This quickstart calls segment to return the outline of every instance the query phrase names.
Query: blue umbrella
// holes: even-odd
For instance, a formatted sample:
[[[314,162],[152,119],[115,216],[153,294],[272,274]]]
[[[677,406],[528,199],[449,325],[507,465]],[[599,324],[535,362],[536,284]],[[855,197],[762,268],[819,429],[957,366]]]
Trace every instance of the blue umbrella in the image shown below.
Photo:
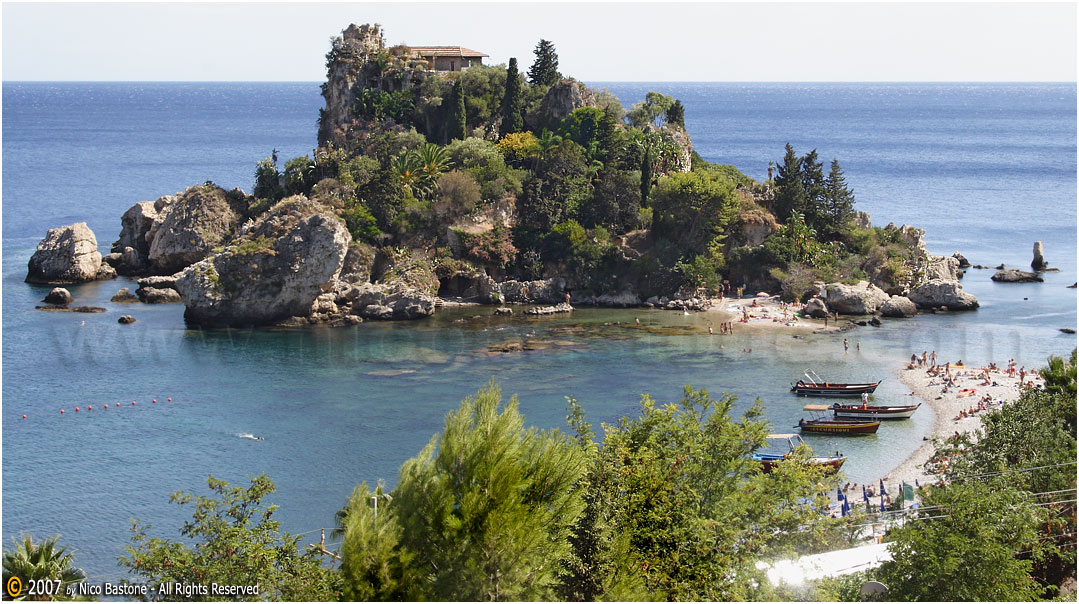
[[[916,488],[920,488],[920,485],[917,478],[915,480],[915,486]]]
[[[842,508],[842,516],[844,517],[850,514],[851,509],[848,500],[844,497]]]
[[[880,493],[882,496],[887,494],[883,480],[882,478],[879,483],[880,487]]]
[[[880,509],[881,513],[886,511],[885,500],[884,496],[882,494],[881,498]]]
[[[863,499],[866,501],[868,501],[868,496],[866,487],[863,483],[863,489],[862,487],[863,493]]]
[[[842,491],[841,488],[837,487],[837,500],[838,502],[842,502],[844,500],[844,496]]]

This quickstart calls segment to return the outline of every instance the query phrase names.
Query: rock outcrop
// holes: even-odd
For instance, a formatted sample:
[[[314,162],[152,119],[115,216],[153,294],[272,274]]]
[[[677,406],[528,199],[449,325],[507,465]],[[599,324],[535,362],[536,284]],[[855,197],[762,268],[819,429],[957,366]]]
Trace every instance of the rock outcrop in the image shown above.
[[[875,313],[885,301],[889,300],[889,295],[879,288],[865,281],[861,281],[854,285],[847,285],[840,283],[832,283],[827,285],[825,291],[825,303],[830,311],[848,315],[861,315]]]
[[[70,225],[50,229],[28,262],[28,273],[24,281],[32,283],[57,284],[79,283],[116,277],[116,273],[112,268],[102,262],[102,256],[97,248],[96,236],[84,221]]]
[[[963,273],[960,269],[960,263],[958,259],[953,256],[927,256],[927,264],[925,274],[925,280],[943,280],[954,281],[958,280],[962,277]]]
[[[123,324],[131,324],[137,321],[133,316],[129,315],[123,315],[118,319],[118,323]]]
[[[1044,257],[1043,243],[1040,241],[1035,241],[1033,247],[1033,258],[1031,266],[1035,271],[1042,271],[1049,267]]]
[[[320,145],[324,145],[333,140],[335,132],[346,127],[352,119],[352,111],[358,92],[364,88],[367,82],[363,81],[363,68],[369,59],[377,55],[385,46],[380,25],[359,25],[351,24],[343,31],[341,36],[333,38],[331,50],[327,58],[327,82],[322,92],[326,106],[320,113],[318,140]]]
[[[404,320],[421,318],[431,315],[435,310],[436,297],[400,283],[388,284],[375,284],[367,283],[348,287],[346,291],[338,295],[338,299],[347,302],[350,306],[349,314],[356,315],[367,319],[382,320]]]
[[[150,248],[161,221],[168,212],[168,208],[178,200],[182,194],[163,196],[154,201],[137,202],[121,216],[121,230],[118,240],[113,243],[110,253],[104,259],[121,274],[128,275],[144,274],[149,267]]]
[[[65,288],[57,287],[53,289],[44,297],[43,301],[47,303],[65,305],[71,303],[74,299],[70,292]]]
[[[454,298],[469,302],[474,302],[487,304],[494,302],[500,291],[499,284],[484,272],[477,270],[456,270],[439,279],[438,296],[444,298]]]
[[[152,239],[148,252],[148,258],[153,272],[157,274],[172,274],[205,258],[216,247],[223,245],[237,227],[246,208],[242,192],[227,192],[219,187],[207,184],[189,187],[179,199],[167,206],[160,220],[151,226]]]
[[[539,113],[540,125],[552,129],[566,117],[575,110],[582,107],[596,107],[597,103],[593,94],[583,83],[571,78],[567,78],[559,81],[549,87],[540,104]]]
[[[907,297],[920,309],[933,309],[944,307],[950,310],[972,310],[979,306],[977,297],[962,290],[962,285],[955,281],[930,280],[912,289]]]
[[[1033,272],[1022,271],[1017,269],[1006,269],[998,271],[990,279],[997,282],[1043,282],[1044,280],[1041,276]]]
[[[187,267],[175,282],[186,306],[185,319],[194,323],[212,326],[266,325],[291,317],[309,315],[317,297],[333,290],[345,259],[350,237],[345,225],[331,211],[300,196],[293,196],[278,203],[256,221],[245,224],[236,238],[225,250]]]
[[[504,303],[529,304],[539,303],[544,304],[551,304],[565,301],[565,280],[559,277],[532,281],[525,281],[507,280],[498,285],[501,299]]]
[[[970,262],[958,251],[953,253],[952,257],[956,259],[958,263],[958,268],[963,269],[970,268],[971,266]]]
[[[917,306],[909,298],[902,296],[891,296],[880,308],[880,312],[883,316],[899,318],[915,316],[918,311]]]
[[[641,299],[632,289],[627,289],[617,294],[603,294],[595,298],[594,302],[596,306],[606,307],[621,308],[637,307],[641,305]]]

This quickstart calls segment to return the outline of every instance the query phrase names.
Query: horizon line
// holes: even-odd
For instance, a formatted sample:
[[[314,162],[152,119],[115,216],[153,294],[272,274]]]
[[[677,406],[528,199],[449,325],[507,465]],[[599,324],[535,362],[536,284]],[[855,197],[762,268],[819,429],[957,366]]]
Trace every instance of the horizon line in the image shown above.
[[[570,78],[584,83],[605,84],[1078,84],[1079,80],[586,80],[575,78]],[[0,80],[0,84],[41,83],[61,84],[66,83],[96,84],[119,83],[179,83],[202,84],[252,84],[256,83],[279,84],[322,84],[326,80],[121,80],[68,80],[26,79],[8,80]]]

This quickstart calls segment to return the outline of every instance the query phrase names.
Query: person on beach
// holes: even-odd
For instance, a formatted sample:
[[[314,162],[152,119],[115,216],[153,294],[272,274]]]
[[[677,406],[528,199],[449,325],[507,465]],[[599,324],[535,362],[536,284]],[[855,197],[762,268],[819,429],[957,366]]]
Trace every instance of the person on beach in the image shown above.
[[[849,349],[849,344],[847,339],[845,337],[843,343],[844,350],[845,354]]]
[[[934,351],[933,350],[930,356],[930,361],[933,366],[936,366],[936,352]]]
[[[639,318],[636,318],[635,316],[635,322],[638,327],[640,324]]]
[[[923,351],[923,353],[921,357],[921,363],[919,363],[923,366],[926,365],[927,361],[927,351]]]
[[[713,330],[712,326],[709,326],[708,328],[708,332],[710,336],[713,335]]]

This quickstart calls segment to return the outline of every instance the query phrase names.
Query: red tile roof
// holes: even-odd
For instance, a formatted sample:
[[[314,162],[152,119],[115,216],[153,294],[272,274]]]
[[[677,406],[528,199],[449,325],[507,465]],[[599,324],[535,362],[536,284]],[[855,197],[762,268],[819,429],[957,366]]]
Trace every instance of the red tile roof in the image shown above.
[[[410,50],[415,54],[423,56],[454,57],[471,58],[490,57],[487,54],[459,46],[409,46]]]

